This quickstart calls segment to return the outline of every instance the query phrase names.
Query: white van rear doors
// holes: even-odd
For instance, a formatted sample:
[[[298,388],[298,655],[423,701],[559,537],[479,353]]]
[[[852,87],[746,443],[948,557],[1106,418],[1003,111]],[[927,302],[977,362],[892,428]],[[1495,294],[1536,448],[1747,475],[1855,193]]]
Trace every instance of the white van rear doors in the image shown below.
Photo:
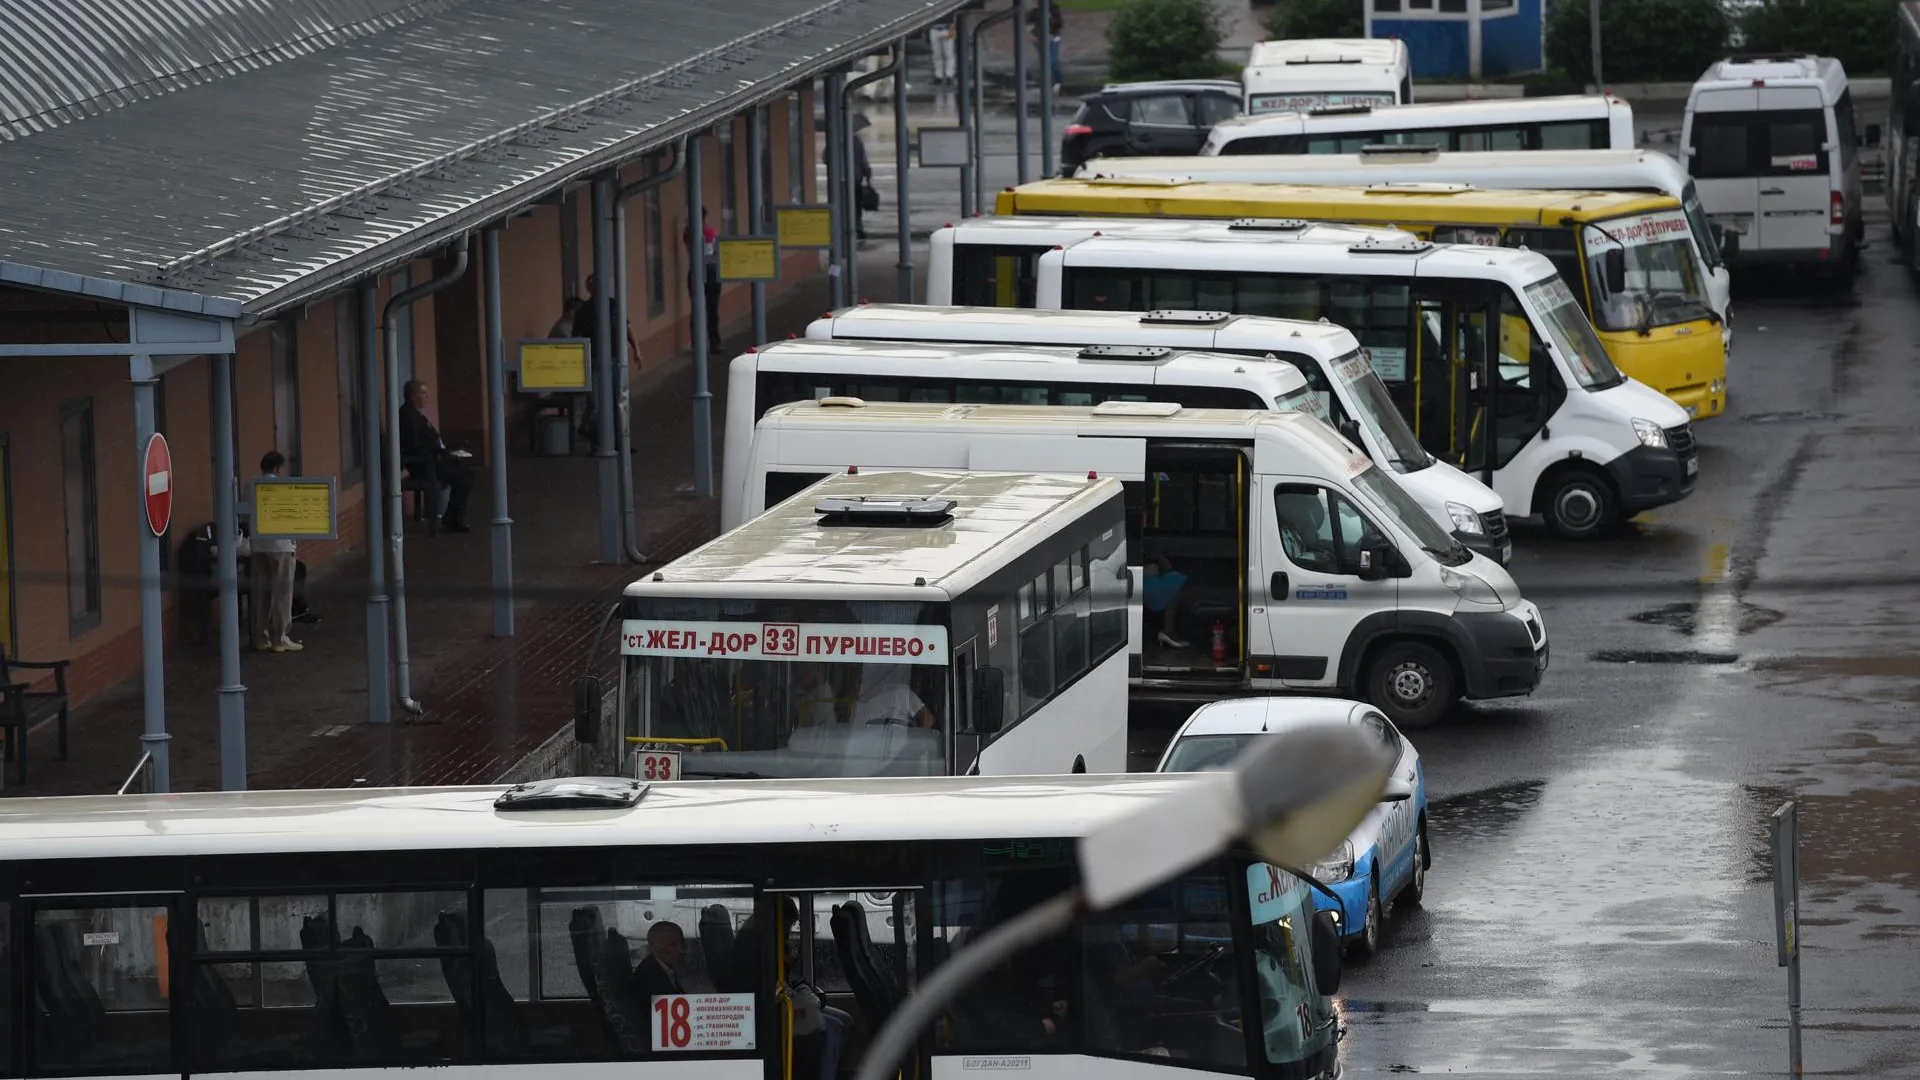
[[[1752,167],[1751,129],[1748,119],[1757,108],[1757,91],[1744,88],[1699,90],[1691,104],[1686,148],[1688,172],[1694,177],[1699,198],[1710,219],[1738,236],[1740,246],[1758,246],[1759,181]]]

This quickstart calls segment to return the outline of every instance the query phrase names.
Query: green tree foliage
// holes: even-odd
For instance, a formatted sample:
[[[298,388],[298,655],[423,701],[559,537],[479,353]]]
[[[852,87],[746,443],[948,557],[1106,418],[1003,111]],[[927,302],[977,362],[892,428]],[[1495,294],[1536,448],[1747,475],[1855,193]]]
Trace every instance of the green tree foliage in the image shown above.
[[[1363,23],[1362,0],[1279,0],[1264,22],[1268,36],[1272,40],[1327,38],[1360,38],[1365,36]]]
[[[1850,76],[1885,74],[1893,68],[1898,0],[1772,0],[1746,13],[1740,22],[1745,38],[1742,50],[1796,50],[1840,59]]]
[[[1110,74],[1116,82],[1209,77],[1221,74],[1224,69],[1218,55],[1223,35],[1217,14],[1209,0],[1128,0],[1113,13],[1107,28]]]
[[[1609,83],[1652,81],[1693,81],[1715,60],[1726,57],[1730,18],[1718,0],[1603,0],[1602,9],[1603,74]],[[1589,6],[1587,0],[1551,0],[1547,14],[1545,53],[1548,65],[1584,81],[1592,81]]]

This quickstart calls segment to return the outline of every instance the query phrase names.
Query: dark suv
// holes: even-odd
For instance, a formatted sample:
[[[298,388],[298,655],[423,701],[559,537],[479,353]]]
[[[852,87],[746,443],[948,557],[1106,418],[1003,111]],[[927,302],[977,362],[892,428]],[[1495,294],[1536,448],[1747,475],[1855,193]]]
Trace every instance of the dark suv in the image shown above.
[[[1241,114],[1243,90],[1238,82],[1227,80],[1184,80],[1114,84],[1084,98],[1079,110],[1066,126],[1061,147],[1062,175],[1070,175],[1087,161],[1104,156],[1168,156],[1197,154],[1214,124]]]

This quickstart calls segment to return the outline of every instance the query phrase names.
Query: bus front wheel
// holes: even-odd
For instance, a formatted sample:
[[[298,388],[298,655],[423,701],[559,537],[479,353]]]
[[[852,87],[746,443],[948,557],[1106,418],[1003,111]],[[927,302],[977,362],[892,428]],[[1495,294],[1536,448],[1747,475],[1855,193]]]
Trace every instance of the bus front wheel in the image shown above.
[[[1428,728],[1440,720],[1455,698],[1459,681],[1453,661],[1440,650],[1420,641],[1404,640],[1389,643],[1379,649],[1368,669],[1366,683],[1369,700],[1402,729]]]
[[[1568,468],[1549,478],[1542,491],[1541,510],[1546,523],[1557,535],[1570,540],[1594,539],[1612,525],[1616,514],[1616,502],[1611,486],[1603,475],[1586,468]]]

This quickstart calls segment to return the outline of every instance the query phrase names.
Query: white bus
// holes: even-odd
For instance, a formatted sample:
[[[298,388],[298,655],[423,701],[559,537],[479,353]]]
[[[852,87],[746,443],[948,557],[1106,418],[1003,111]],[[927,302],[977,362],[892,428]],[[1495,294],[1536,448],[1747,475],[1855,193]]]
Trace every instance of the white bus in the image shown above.
[[[1591,95],[1467,101],[1378,107],[1369,105],[1329,106],[1309,110],[1238,117],[1217,123],[1201,151],[1202,155],[1359,153],[1366,146],[1384,144],[1419,145],[1447,151],[1630,149],[1637,145],[1631,105],[1608,95]]]
[[[1088,408],[887,403],[831,398],[780,406],[759,421],[751,450],[751,481],[818,476],[849,460],[863,469],[996,469],[1035,466],[1119,479],[1127,491],[1127,578],[1144,584],[1129,597],[1134,682],[1147,694],[1204,700],[1245,691],[1347,692],[1370,700],[1405,728],[1434,725],[1459,701],[1531,694],[1546,667],[1549,649],[1543,621],[1504,568],[1457,543],[1377,467],[1316,418],[1294,411],[1185,409],[1175,404],[1112,402]]]
[[[1235,181],[1364,186],[1392,183],[1454,182],[1484,189],[1530,189],[1664,193],[1679,200],[1688,221],[1695,251],[1707,271],[1709,300],[1722,319],[1723,333],[1730,335],[1730,276],[1724,251],[1738,244],[1738,236],[1708,220],[1694,181],[1676,159],[1658,151],[1642,149],[1446,152],[1414,146],[1375,146],[1353,154],[1103,158],[1080,168],[1078,177],[1217,182]]]
[[[631,749],[635,770],[713,777],[1007,774],[1126,771],[1130,583],[1126,570],[1124,495],[1118,482],[1081,475],[892,472],[804,478],[806,490],[628,586],[621,601],[621,661],[616,724],[602,734],[603,750]]]
[[[1409,50],[1403,40],[1365,39],[1294,39],[1257,42],[1252,48],[1242,78],[1245,94],[1245,111],[1250,114],[1300,110],[1324,106],[1361,105],[1404,105],[1413,101]]]
[[[1119,313],[877,304],[844,308],[810,324],[805,335],[820,340],[1055,346],[1073,345],[1122,346],[1138,349],[1192,349],[1281,362],[1299,369],[1318,403],[1318,414],[1364,451],[1462,544],[1505,565],[1511,558],[1511,542],[1503,506],[1491,488],[1428,453],[1399,414],[1385,385],[1365,360],[1351,331],[1326,323],[1202,312]],[[1179,359],[1151,360],[1163,373]],[[1199,406],[1205,402],[1171,394],[1181,404]],[[1283,409],[1287,403],[1269,399],[1262,407]]]
[[[1352,330],[1418,438],[1431,452],[1477,476],[1499,495],[1509,517],[1538,515],[1568,539],[1596,538],[1621,518],[1691,495],[1699,466],[1687,413],[1663,395],[1620,374],[1548,258],[1524,249],[1434,244],[1397,230],[1348,229],[1360,242],[1287,242],[1288,236],[1336,237],[1340,227],[1269,221],[1193,221],[1185,234],[1129,226],[1127,219],[1032,219],[1018,234],[991,218],[944,228],[933,233],[929,293],[941,289],[943,267],[978,265],[977,247],[1034,263],[1035,306],[1044,310],[1223,311],[1291,318],[1327,318]]]
[[[595,777],[502,787],[198,793],[8,799],[0,803],[0,961],[11,991],[0,1004],[10,1066],[20,1077],[336,1080],[520,1080],[541,1075],[603,1080],[823,1080],[830,1040],[849,1076],[873,1034],[913,984],[972,938],[1078,881],[1076,842],[1208,780],[1202,773],[1133,776],[653,783]],[[1235,851],[1209,860],[1116,909],[1090,915],[961,994],[917,1049],[908,1076],[961,1080],[991,1062],[1014,1062],[1032,1080],[1337,1077],[1338,935],[1301,878]],[[774,987],[804,981],[852,1021],[807,1034]],[[1151,954],[1168,975],[1135,999],[1092,977]],[[1033,995],[1056,962],[1076,975]]]
[[[730,366],[721,490],[721,529],[730,530],[763,511],[765,503],[744,500],[746,453],[756,422],[770,407],[838,395],[883,400],[1022,404],[1089,405],[1105,401],[1174,401],[1195,406],[1321,410],[1300,367],[1289,364],[1250,364],[1245,357],[1136,348],[1030,348],[967,346],[956,343],[832,342],[801,340],[782,342],[740,355]],[[1350,354],[1352,337],[1339,330]],[[1302,348],[1313,348],[1326,342],[1302,342]],[[779,499],[799,489],[780,488]]]

